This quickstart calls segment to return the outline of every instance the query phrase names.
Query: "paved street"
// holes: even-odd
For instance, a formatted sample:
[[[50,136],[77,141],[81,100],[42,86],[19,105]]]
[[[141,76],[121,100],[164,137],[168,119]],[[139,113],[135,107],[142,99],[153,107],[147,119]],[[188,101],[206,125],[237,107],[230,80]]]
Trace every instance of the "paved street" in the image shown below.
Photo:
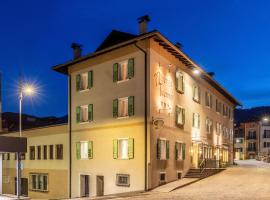
[[[179,200],[177,199],[186,200],[270,200],[270,164],[265,163],[253,160],[249,160],[247,161],[238,161],[238,166],[232,167],[218,174],[185,187],[168,193],[156,193],[150,192],[140,196],[124,198],[116,198],[119,199],[130,199],[134,200],[147,199],[151,200],[164,199],[164,200],[168,199]]]

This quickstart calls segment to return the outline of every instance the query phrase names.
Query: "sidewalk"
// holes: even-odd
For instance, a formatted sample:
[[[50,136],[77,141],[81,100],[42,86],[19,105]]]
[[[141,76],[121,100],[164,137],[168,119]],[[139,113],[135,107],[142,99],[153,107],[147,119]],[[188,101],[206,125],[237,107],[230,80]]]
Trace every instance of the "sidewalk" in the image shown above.
[[[158,187],[152,190],[151,192],[170,192],[177,189],[193,183],[198,181],[200,179],[198,178],[184,178],[182,179],[168,183],[164,185]]]

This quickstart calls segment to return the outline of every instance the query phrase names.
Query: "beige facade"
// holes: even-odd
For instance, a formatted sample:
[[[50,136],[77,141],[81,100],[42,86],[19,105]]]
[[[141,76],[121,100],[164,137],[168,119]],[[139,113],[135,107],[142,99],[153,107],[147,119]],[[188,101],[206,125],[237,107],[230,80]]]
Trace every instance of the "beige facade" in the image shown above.
[[[190,60],[178,49],[157,32],[153,32],[113,46],[78,59],[55,67],[55,70],[69,75],[70,85],[69,95],[71,96],[70,102],[71,130],[72,134],[71,143],[72,160],[71,197],[94,196],[148,190],[166,182],[173,181],[184,176],[190,168],[198,168],[202,160],[209,159],[216,160],[221,164],[231,164],[233,159],[232,153],[233,111],[238,102],[200,68]],[[183,76],[184,91],[176,92],[176,74],[179,70]],[[194,69],[192,69],[178,59],[175,54],[180,55],[193,65]],[[157,37],[176,52],[173,54],[156,40]],[[176,106],[181,110],[181,114],[177,118],[181,125],[176,125]],[[211,97],[211,105],[206,105],[208,93]],[[193,73],[195,68],[201,72],[197,76]],[[133,69],[130,74],[129,67]],[[118,77],[115,78],[115,71]],[[196,96],[193,95],[196,89]]]
[[[68,125],[59,125],[47,127],[39,128],[28,130],[22,132],[23,137],[27,137],[27,145],[28,149],[27,152],[22,160],[22,194],[31,198],[45,199],[62,198],[68,198],[69,168],[69,154],[68,131]],[[16,176],[16,158],[14,154],[5,153],[3,160],[3,194],[15,194]],[[34,158],[30,158],[30,148],[35,148]],[[56,145],[62,145],[62,153],[57,153]],[[7,136],[18,136],[18,131],[13,133],[8,133]],[[44,150],[44,146],[47,146],[47,151]],[[52,152],[48,149],[53,146]],[[44,157],[45,151],[47,156]],[[63,156],[57,157],[58,154]],[[40,154],[38,149],[40,146]],[[47,177],[45,181],[44,175]],[[34,174],[35,179],[32,178]]]

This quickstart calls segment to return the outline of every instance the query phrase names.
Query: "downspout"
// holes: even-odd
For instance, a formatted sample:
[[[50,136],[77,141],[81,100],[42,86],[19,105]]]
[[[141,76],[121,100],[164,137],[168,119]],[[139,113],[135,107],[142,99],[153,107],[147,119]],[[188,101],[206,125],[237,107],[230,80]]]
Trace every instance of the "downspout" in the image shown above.
[[[148,97],[147,85],[147,80],[148,82],[147,75],[147,52],[143,49],[136,44],[138,43],[135,43],[135,45],[138,49],[144,53],[144,61],[145,59],[144,68],[145,75],[144,79],[145,85],[144,84],[145,90],[145,95],[144,93],[145,98],[144,105],[145,103],[144,118],[144,129],[145,139],[144,137],[145,145],[145,161],[144,165],[145,171],[145,191],[149,190],[148,189],[147,184],[147,167],[148,169],[147,160],[147,128],[147,109],[148,111],[147,102]]]
[[[69,99],[69,198],[71,198],[71,193],[72,179],[71,181],[72,177],[72,134],[71,136],[72,132],[72,120],[71,122],[72,116],[71,118],[72,114],[71,93],[72,89],[71,91],[71,76],[69,73],[69,93],[68,91]]]

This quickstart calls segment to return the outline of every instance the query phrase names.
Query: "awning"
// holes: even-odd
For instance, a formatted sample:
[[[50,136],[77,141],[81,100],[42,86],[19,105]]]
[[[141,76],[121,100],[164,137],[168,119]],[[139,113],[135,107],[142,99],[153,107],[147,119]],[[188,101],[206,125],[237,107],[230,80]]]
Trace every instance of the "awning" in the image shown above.
[[[23,152],[23,153],[27,152],[27,138],[21,137],[12,137],[0,136],[0,152],[10,152],[8,153]]]

